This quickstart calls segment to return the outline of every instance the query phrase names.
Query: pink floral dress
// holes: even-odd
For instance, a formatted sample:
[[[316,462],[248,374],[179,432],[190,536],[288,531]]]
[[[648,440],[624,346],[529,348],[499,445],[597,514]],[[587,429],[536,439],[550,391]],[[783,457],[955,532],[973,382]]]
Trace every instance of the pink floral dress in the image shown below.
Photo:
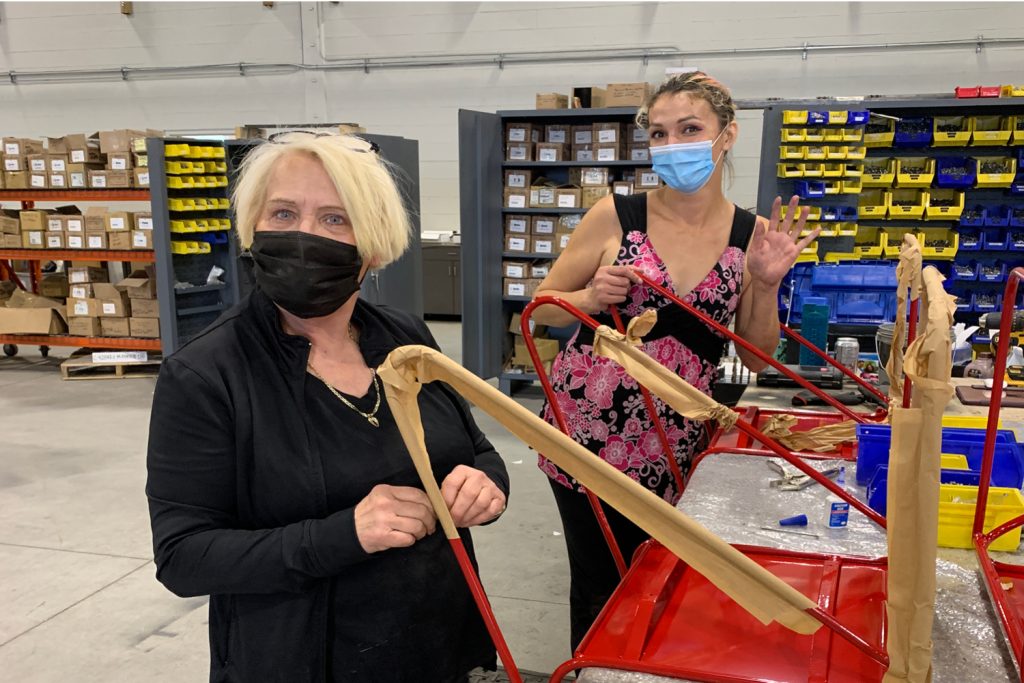
[[[583,325],[553,362],[551,377],[554,392],[573,439],[666,500],[674,503],[679,495],[658,434],[648,412],[636,381],[615,362],[592,354],[593,333]],[[626,302],[620,308],[624,324],[650,307],[658,311],[658,323],[646,337],[642,350],[710,396],[727,340],[644,284],[632,285]],[[739,303],[746,247],[757,218],[737,206],[728,247],[699,285],[682,298],[723,325],[728,325]],[[624,235],[615,264],[636,267],[651,279],[671,290],[675,289],[662,260],[654,250],[646,233],[646,194],[627,196],[615,195],[616,208]],[[652,394],[656,409],[681,470],[685,475],[693,455],[705,446],[706,432],[701,423],[680,416]],[[562,485],[582,491],[578,483],[541,454],[538,465],[545,474]],[[545,403],[541,416],[551,424],[557,425],[549,405]],[[594,317],[614,328],[610,315],[603,313]]]

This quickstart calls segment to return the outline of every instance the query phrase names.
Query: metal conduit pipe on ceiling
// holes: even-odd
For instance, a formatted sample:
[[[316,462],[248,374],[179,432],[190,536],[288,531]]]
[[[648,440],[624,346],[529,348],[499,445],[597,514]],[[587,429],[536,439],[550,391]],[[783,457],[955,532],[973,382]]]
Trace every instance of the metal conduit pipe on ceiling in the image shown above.
[[[969,47],[977,52],[990,47],[1024,47],[1024,38],[986,38],[978,36],[972,39],[860,44],[805,44],[790,46],[738,48],[714,50],[686,51],[671,47],[624,48],[481,54],[425,55],[404,55],[337,59],[321,64],[289,63],[239,63],[157,67],[133,67],[127,66],[79,70],[7,71],[1,85],[24,85],[50,83],[94,82],[228,76],[273,75],[306,71],[361,71],[430,68],[457,68],[464,67],[524,65],[639,60],[645,65],[652,60],[677,60],[799,54],[804,61],[814,52],[828,53],[881,51],[938,50]]]

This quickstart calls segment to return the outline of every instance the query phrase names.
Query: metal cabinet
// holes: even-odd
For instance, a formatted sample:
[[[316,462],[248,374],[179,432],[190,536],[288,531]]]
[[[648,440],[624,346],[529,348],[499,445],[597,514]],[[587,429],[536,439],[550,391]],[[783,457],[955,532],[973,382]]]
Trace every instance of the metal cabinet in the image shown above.
[[[456,244],[435,244],[423,243],[422,248],[423,280],[423,307],[425,316],[461,316],[461,298],[460,247]]]

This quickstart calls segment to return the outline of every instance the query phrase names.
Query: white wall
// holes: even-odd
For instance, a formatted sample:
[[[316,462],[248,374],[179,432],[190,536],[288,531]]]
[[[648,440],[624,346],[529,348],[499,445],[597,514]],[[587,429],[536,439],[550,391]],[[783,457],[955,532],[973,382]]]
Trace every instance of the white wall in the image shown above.
[[[277,3],[269,10],[258,3],[136,3],[134,16],[121,16],[117,3],[0,3],[0,82],[7,71],[252,62],[318,63],[324,59],[421,54],[460,54],[672,45],[687,51],[825,43],[872,43],[1024,36],[1024,3],[617,3],[567,2],[363,3]],[[0,85],[0,135],[39,136],[116,127],[152,127],[180,131],[226,131],[241,123],[356,121],[377,133],[402,135],[420,140],[423,229],[449,229],[458,225],[457,109],[497,110],[531,108],[536,91],[567,91],[573,86],[660,79],[665,67],[676,63],[654,60],[646,67],[638,61],[548,65],[343,72],[97,83]],[[847,54],[724,57],[702,59],[697,64],[730,86],[736,98],[792,97],[949,92],[958,84],[1023,82],[1024,48],[971,48]],[[760,120],[756,111],[741,115],[742,140],[737,152],[737,177],[730,193],[739,204],[752,205],[755,197]]]

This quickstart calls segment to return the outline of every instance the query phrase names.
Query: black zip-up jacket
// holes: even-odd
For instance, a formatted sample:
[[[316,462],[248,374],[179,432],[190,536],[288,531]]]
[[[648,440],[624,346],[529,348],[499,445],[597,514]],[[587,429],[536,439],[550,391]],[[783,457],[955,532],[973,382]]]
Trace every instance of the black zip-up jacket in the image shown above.
[[[348,567],[374,557],[364,552],[355,534],[354,507],[329,513],[322,463],[303,410],[309,341],[281,330],[276,306],[258,289],[163,363],[156,387],[150,427],[147,486],[158,580],[178,596],[210,595],[211,681],[318,683],[328,680],[329,616],[331,605],[331,581]],[[406,314],[359,301],[353,316],[362,327],[360,347],[371,368],[396,347],[414,342],[437,347],[424,323]],[[476,426],[465,403],[448,388],[436,383],[422,387],[424,392],[442,392],[451,406],[451,423],[462,422],[475,452],[466,454],[466,464],[482,470],[508,495],[508,477],[502,460]],[[396,676],[392,680],[427,680],[416,677]]]

